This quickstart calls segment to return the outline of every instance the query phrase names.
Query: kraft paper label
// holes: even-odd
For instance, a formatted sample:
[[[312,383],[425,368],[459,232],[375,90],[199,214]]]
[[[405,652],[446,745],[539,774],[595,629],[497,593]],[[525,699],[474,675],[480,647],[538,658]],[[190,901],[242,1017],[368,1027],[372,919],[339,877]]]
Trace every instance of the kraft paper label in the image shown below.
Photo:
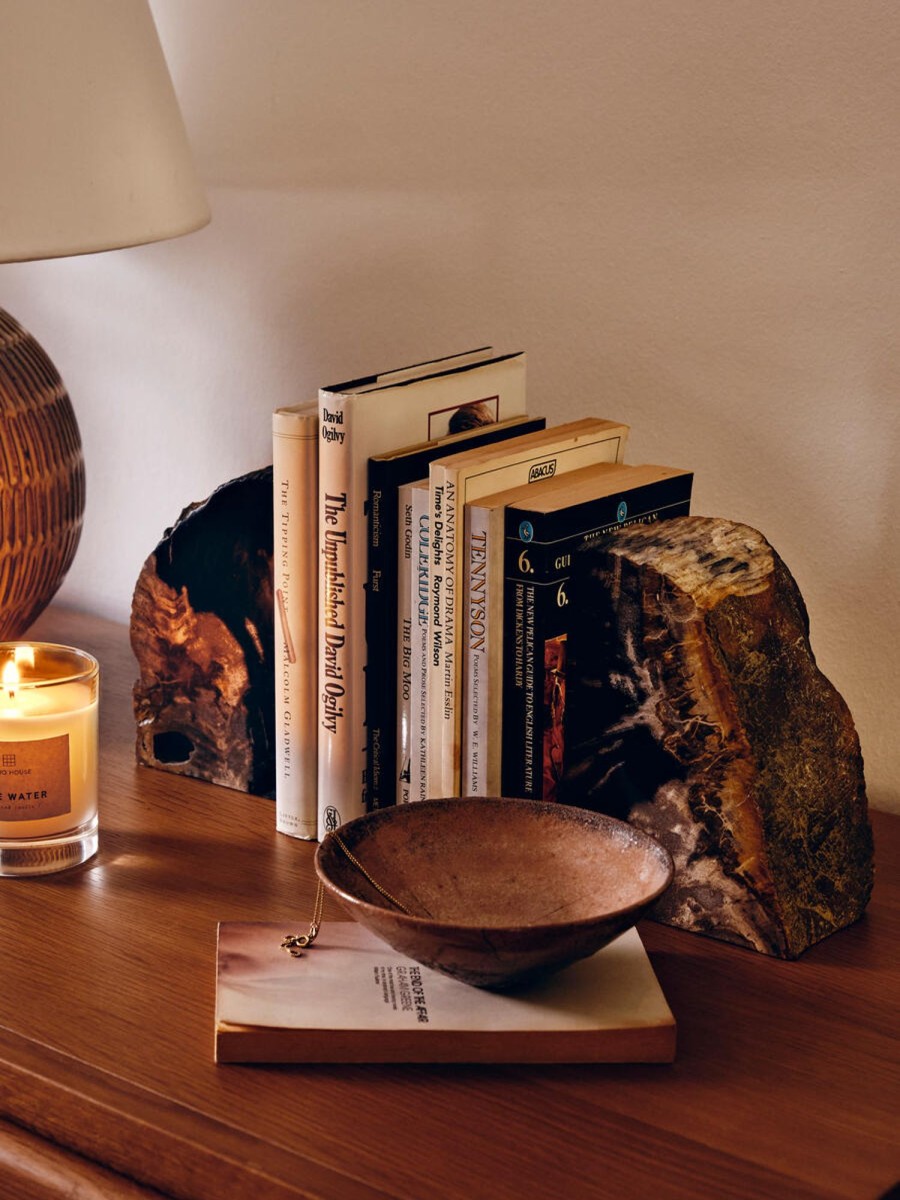
[[[18,742],[0,742],[0,821],[30,821],[65,815],[71,811],[69,759],[69,735],[64,734],[51,738]]]

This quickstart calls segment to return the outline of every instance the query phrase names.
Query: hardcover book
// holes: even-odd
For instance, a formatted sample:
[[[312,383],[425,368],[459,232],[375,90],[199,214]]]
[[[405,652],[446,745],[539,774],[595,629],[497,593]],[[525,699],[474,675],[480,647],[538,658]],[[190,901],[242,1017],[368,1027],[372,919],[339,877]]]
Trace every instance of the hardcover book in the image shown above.
[[[356,922],[339,921],[325,924],[316,943],[297,960],[279,948],[288,923],[220,923],[218,930],[215,1054],[218,1063],[457,1062],[555,1063],[588,1062],[672,1062],[675,1054],[676,1025],[636,930],[632,928],[597,953],[523,989],[502,993],[479,990],[433,971],[399,954]]]
[[[368,519],[366,621],[367,809],[375,809],[394,803],[398,779],[398,767],[394,749],[396,741],[396,711],[386,700],[397,688],[397,631],[398,587],[397,564],[400,517],[398,498],[399,487],[427,476],[432,460],[456,451],[489,445],[545,427],[545,419],[517,416],[495,422],[490,404],[466,408],[455,423],[471,423],[471,427],[430,441],[371,457],[368,466]]]
[[[501,781],[503,795],[528,799],[554,800],[565,768],[566,673],[570,608],[578,602],[569,589],[573,555],[584,546],[637,523],[646,524],[689,513],[693,473],[663,466],[611,464],[583,470],[504,506],[503,692]]]
[[[320,431],[319,454],[319,597],[318,826],[319,836],[366,810],[366,642],[367,476],[369,459],[399,446],[438,439],[451,432],[455,422],[476,412],[498,422],[525,412],[525,357],[521,354],[494,356],[484,349],[436,362],[321,389],[319,399]]]
[[[430,468],[431,541],[428,685],[429,738],[427,767],[429,796],[438,797],[460,795],[463,697],[462,684],[464,581],[463,511],[466,504],[501,489],[563,474],[592,463],[621,461],[629,427],[615,421],[588,418],[518,437],[499,446],[489,446],[434,460]]]
[[[318,457],[318,405],[314,402],[308,405],[279,408],[272,415],[275,621],[276,638],[275,801],[276,831],[311,841],[317,837],[317,699]]]

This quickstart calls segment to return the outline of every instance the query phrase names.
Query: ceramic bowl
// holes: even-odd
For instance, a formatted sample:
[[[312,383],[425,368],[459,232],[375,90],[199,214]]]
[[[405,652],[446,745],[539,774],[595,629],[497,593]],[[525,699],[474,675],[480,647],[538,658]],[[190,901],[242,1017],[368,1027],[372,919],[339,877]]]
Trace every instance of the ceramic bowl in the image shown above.
[[[316,869],[327,891],[358,921],[398,951],[423,964],[472,985],[495,989],[510,988],[594,953],[634,923],[672,881],[673,863],[669,853],[651,837],[614,818],[558,804],[494,798],[428,800],[378,811],[349,822],[323,840],[316,853]],[[410,912],[405,913],[373,886],[366,874]],[[338,838],[357,861],[353,862],[339,844]]]

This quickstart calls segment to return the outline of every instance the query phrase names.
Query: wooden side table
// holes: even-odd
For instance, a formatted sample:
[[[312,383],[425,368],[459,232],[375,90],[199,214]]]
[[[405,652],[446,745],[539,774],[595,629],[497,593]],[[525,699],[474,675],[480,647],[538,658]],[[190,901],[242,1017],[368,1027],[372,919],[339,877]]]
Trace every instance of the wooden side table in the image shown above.
[[[673,1065],[524,1067],[320,1066],[281,1068],[213,1065],[215,935],[217,920],[285,920],[286,931],[308,916],[314,893],[313,846],[274,834],[273,805],[267,801],[134,765],[130,687],[136,673],[123,626],[51,609],[39,621],[34,635],[84,647],[102,663],[101,850],[89,865],[54,877],[0,880],[0,1124],[0,1194],[11,1199],[65,1196],[214,1200],[313,1197],[337,1200],[629,1198],[743,1200],[753,1197],[876,1199],[900,1178],[898,1059],[898,860],[900,817],[874,813],[878,882],[865,919],[789,964],[646,922],[640,930],[679,1026],[679,1054]]]

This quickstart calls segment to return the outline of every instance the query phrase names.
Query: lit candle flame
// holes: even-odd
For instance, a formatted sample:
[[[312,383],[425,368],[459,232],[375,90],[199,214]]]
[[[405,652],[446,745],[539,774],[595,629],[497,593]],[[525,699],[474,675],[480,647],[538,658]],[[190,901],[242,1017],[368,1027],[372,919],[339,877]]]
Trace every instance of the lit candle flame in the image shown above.
[[[2,674],[2,682],[11,700],[12,699],[18,686],[20,677],[18,667],[15,661],[9,660],[4,666]]]

